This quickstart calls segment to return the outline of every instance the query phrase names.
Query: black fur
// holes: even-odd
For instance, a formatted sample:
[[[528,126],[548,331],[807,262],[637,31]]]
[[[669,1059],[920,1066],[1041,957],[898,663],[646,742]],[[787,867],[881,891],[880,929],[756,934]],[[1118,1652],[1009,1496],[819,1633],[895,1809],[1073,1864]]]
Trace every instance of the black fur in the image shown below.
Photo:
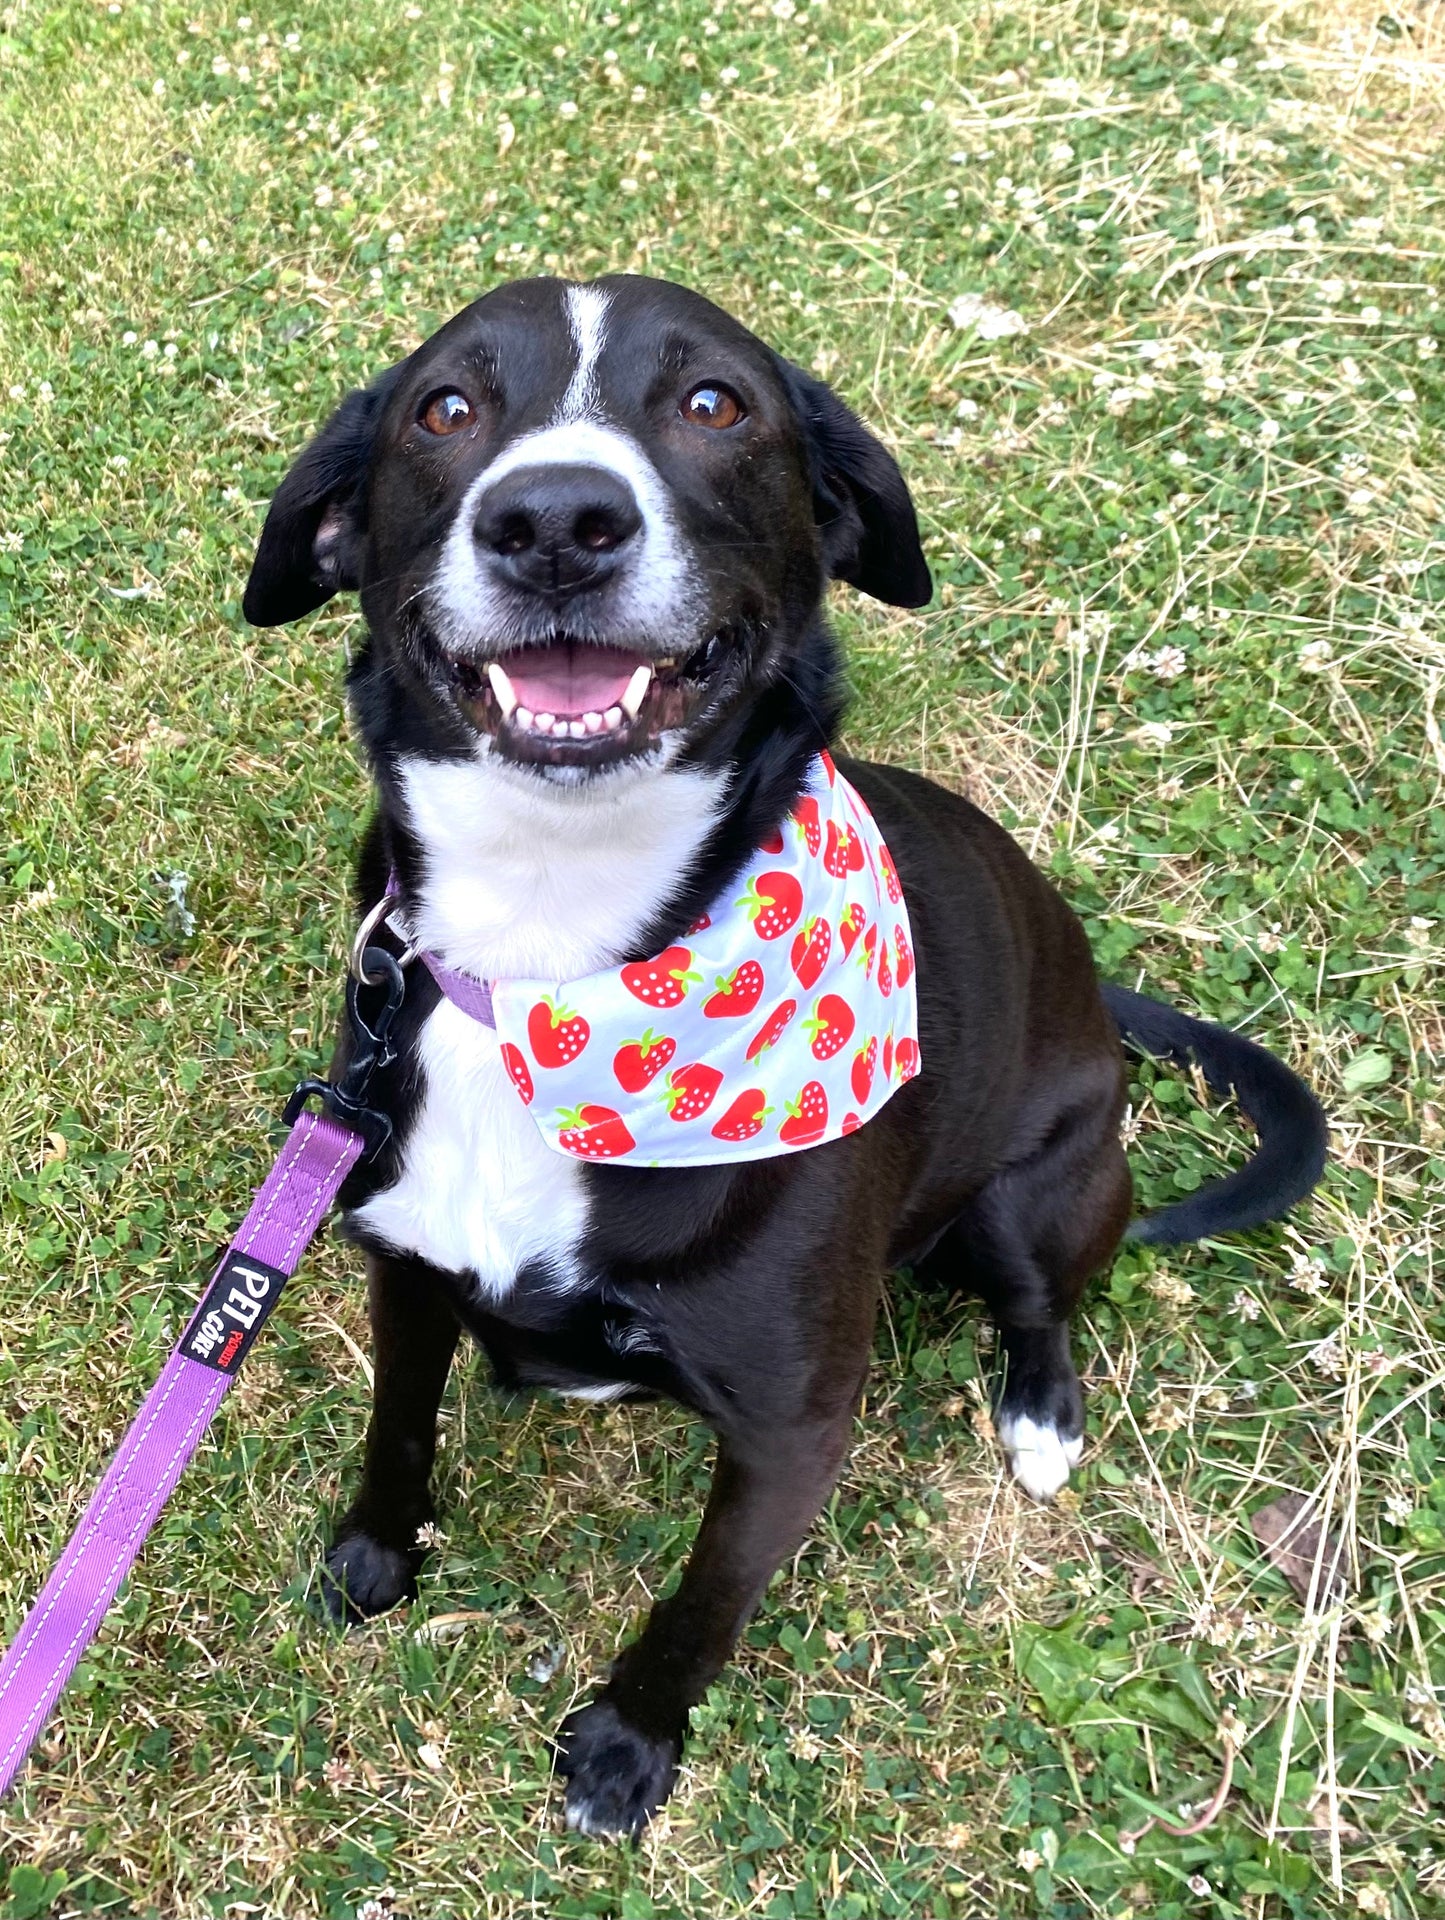
[[[1238,1232],[1279,1218],[1317,1186],[1328,1156],[1328,1122],[1322,1106],[1304,1083],[1273,1055],[1236,1032],[1198,1019],[1142,995],[1106,983],[1100,991],[1127,1044],[1182,1066],[1197,1062],[1209,1087],[1218,1094],[1232,1093],[1260,1136],[1259,1149],[1239,1171],[1204,1186],[1188,1198],[1130,1223],[1128,1238],[1158,1244],[1189,1242],[1224,1232]]]
[[[461,1328],[471,1332],[508,1388],[622,1383],[633,1396],[665,1395],[710,1422],[719,1439],[708,1509],[680,1581],[558,1739],[570,1821],[588,1831],[637,1832],[670,1791],[688,1719],[778,1566],[796,1549],[840,1472],[864,1380],[882,1280],[894,1267],[981,1297],[1000,1327],[999,1421],[1032,1421],[1069,1444],[1083,1433],[1083,1394],[1069,1354],[1068,1319],[1088,1278],[1111,1260],[1130,1218],[1130,1181],[1119,1138],[1126,1084],[1119,1032],[1234,1089],[1262,1136],[1248,1167],[1135,1228],[1141,1238],[1178,1238],[1258,1223],[1308,1191],[1323,1160],[1323,1116],[1299,1081],[1248,1041],[1097,982],[1080,922],[1001,829],[964,800],[907,771],[839,759],[878,820],[905,885],[917,964],[923,1069],[859,1132],[790,1158],[686,1169],[583,1165],[590,1204],[573,1287],[534,1260],[501,1298],[350,1229],[367,1249],[376,1376],[364,1475],[327,1561],[328,1600],[343,1620],[380,1610],[411,1593],[427,1523],[436,1411]],[[698,297],[648,280],[606,280],[618,346],[607,363],[609,403],[657,464],[683,528],[706,613],[684,643],[704,662],[680,764],[729,771],[725,810],[628,958],[654,953],[683,934],[796,802],[809,761],[835,734],[842,708],[839,654],[820,605],[829,576],[897,605],[922,605],[930,584],[912,505],[893,458],[834,395]],[[359,587],[371,634],[348,684],[380,799],[359,863],[358,906],[378,900],[390,869],[414,895],[426,869],[397,784],[398,755],[444,760],[476,752],[478,721],[428,620],[426,587],[467,485],[512,438],[547,422],[571,374],[562,288],[540,280],[497,290],[338,412],[277,491],[245,598],[248,618],[289,620],[347,584]],[[399,1057],[372,1088],[396,1126],[391,1148],[353,1173],[341,1198],[349,1214],[396,1177],[418,1106],[417,1038],[438,991],[418,965],[395,1029]],[[677,393],[702,374],[743,388],[753,411],[731,437],[681,433]],[[418,433],[418,411],[430,389],[466,381],[479,397],[476,431],[440,447]],[[577,619],[606,620],[599,596]]]

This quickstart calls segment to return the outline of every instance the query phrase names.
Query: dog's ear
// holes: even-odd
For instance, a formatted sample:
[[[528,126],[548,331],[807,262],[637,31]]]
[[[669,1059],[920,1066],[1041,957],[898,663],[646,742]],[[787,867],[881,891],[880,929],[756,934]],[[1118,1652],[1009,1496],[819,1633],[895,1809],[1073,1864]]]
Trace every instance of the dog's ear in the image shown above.
[[[910,608],[925,605],[932,596],[932,580],[921,545],[915,509],[899,467],[885,447],[828,387],[788,361],[780,361],[780,369],[805,436],[812,472],[816,513],[829,574],[886,603]]]
[[[286,624],[317,608],[337,592],[357,588],[364,526],[365,486],[377,423],[394,378],[393,372],[366,389],[351,392],[289,469],[272,499],[242,601],[243,616],[254,626]]]

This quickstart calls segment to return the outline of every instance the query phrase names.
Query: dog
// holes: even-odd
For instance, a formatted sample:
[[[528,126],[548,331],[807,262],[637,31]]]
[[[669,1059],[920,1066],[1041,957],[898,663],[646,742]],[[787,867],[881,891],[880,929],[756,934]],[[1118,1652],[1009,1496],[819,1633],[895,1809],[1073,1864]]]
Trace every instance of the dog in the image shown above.
[[[345,1233],[365,1251],[376,1376],[361,1482],[325,1560],[324,1585],[334,1615],[355,1622],[413,1596],[428,1522],[437,1407],[463,1329],[484,1349],[498,1383],[594,1398],[665,1396],[708,1422],[718,1437],[711,1493],[682,1578],[556,1740],[570,1828],[635,1837],[672,1790],[691,1710],[720,1671],[775,1571],[799,1545],[840,1474],[865,1380],[881,1287],[894,1269],[982,1299],[997,1328],[996,1430],[1015,1476],[1036,1499],[1055,1496],[1082,1452],[1085,1407],[1069,1347],[1069,1314],[1125,1236],[1178,1242],[1274,1219],[1315,1185],[1325,1159],[1325,1118],[1284,1064],[1239,1036],[1097,980],[1080,922],[1004,831],[964,799],[908,771],[828,756],[843,710],[840,654],[821,604],[832,579],[892,606],[921,607],[933,591],[912,501],[895,460],[835,394],[694,291],[626,274],[585,284],[534,278],[491,290],[370,386],[347,396],[286,474],[269,508],[243,601],[253,625],[294,622],[340,592],[358,592],[369,635],[348,676],[350,705],[378,790],[358,869],[359,909],[394,903],[393,940],[421,948],[373,1095],[392,1132],[341,1193]],[[884,1104],[826,1137],[793,1117],[795,1150],[700,1164],[604,1164],[623,1119],[594,1103],[549,1138],[527,1100],[528,1063],[456,993],[455,983],[596,980],[633,969],[663,997],[696,992],[685,965],[714,912],[727,917],[760,850],[800,840],[821,766],[877,832],[858,880],[902,885],[890,986],[908,965],[915,1039],[899,1036]],[[1233,1091],[1261,1138],[1244,1168],[1131,1227],[1122,1038]],[[540,1044],[563,1052],[577,1019],[549,998]],[[820,858],[861,865],[848,827]]]

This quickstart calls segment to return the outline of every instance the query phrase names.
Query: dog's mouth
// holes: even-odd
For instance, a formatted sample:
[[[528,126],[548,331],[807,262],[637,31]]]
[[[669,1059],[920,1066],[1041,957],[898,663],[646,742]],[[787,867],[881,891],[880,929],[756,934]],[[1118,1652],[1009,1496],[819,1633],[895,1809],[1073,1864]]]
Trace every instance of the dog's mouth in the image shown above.
[[[687,655],[659,655],[557,635],[546,644],[525,646],[479,658],[475,651],[446,657],[459,705],[469,720],[511,758],[540,765],[602,764],[654,747],[664,733],[682,728],[696,715],[724,652],[723,638],[717,635]]]

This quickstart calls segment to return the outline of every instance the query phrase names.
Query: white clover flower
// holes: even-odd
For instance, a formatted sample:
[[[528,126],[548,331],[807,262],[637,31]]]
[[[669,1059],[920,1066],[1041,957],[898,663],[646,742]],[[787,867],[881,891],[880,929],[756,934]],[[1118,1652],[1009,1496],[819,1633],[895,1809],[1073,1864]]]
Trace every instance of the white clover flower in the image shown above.
[[[1028,324],[1018,311],[1001,307],[980,294],[966,293],[956,297],[948,306],[947,315],[952,325],[959,330],[973,329],[981,340],[990,341],[1017,336],[1028,331]]]
[[[1258,1320],[1261,1312],[1260,1302],[1255,1296],[1241,1289],[1234,1293],[1231,1304],[1233,1311],[1238,1318],[1251,1323]]]
[[[561,117],[569,120],[576,117],[579,112],[579,106],[574,100],[568,99],[560,103],[558,110]]]
[[[796,0],[772,0],[770,11],[775,18],[781,21],[787,21],[793,18],[797,11]]]
[[[387,252],[392,253],[400,253],[404,248],[406,243],[404,234],[399,229],[391,231],[387,239]]]
[[[1066,140],[1058,140],[1051,145],[1047,154],[1048,164],[1054,167],[1065,167],[1075,158],[1075,148]]]
[[[1022,1871],[1032,1873],[1042,1868],[1045,1864],[1043,1854],[1030,1847],[1021,1850],[1017,1856],[1017,1864]]]
[[[1325,1262],[1318,1256],[1311,1256],[1297,1251],[1293,1256],[1290,1283],[1291,1287],[1309,1297],[1319,1297],[1327,1290],[1328,1282]]]
[[[1365,385],[1366,377],[1353,357],[1345,356],[1340,361],[1340,376],[1345,385],[1356,391]]]
[[[20,532],[13,530],[8,530],[0,536],[0,551],[11,553],[18,553],[23,549],[24,537]]]
[[[1307,642],[1300,647],[1297,658],[1299,666],[1302,671],[1313,674],[1325,673],[1333,662],[1333,649],[1329,639],[1319,639]]]
[[[1344,299],[1347,289],[1343,279],[1333,277],[1320,281],[1318,290],[1322,302],[1329,306],[1336,306]]]
[[[1197,175],[1201,171],[1202,163],[1199,154],[1192,145],[1177,152],[1174,158],[1174,167],[1176,172],[1185,176]]]
[[[1370,488],[1356,488],[1349,493],[1345,503],[1347,512],[1357,517],[1363,517],[1376,503],[1376,496]]]
[[[980,411],[978,403],[968,397],[959,401],[955,410],[958,418],[966,420],[972,420],[979,417]]]
[[[1255,434],[1256,444],[1262,449],[1272,448],[1278,442],[1282,430],[1278,422],[1272,419],[1266,418],[1260,424]]]
[[[1432,943],[1435,921],[1421,916],[1412,916],[1404,934],[1405,942],[1420,951],[1428,951]]]
[[[323,208],[328,207],[334,202],[334,189],[329,185],[323,183],[314,190],[313,199],[315,206]]]
[[[734,66],[727,66],[720,70],[719,77],[720,83],[725,86],[732,86],[740,78],[740,70]]]
[[[1381,320],[1381,309],[1376,305],[1370,304],[1364,306],[1360,309],[1359,318],[1362,323],[1368,326],[1377,326]]]
[[[140,350],[142,358],[149,360],[155,359],[159,353],[159,343],[151,337],[143,343]]]
[[[1337,1335],[1332,1335],[1318,1342],[1310,1349],[1308,1357],[1313,1370],[1325,1378],[1338,1379],[1343,1376],[1345,1369],[1345,1358]]]
[[[1147,721],[1137,726],[1125,736],[1140,748],[1147,751],[1163,751],[1171,745],[1174,737],[1173,727],[1166,721]]]
[[[1262,954],[1271,955],[1282,951],[1285,943],[1280,922],[1274,922],[1257,937],[1256,945]]]
[[[1385,1515],[1390,1524],[1401,1527],[1408,1523],[1414,1511],[1414,1502],[1412,1496],[1405,1492],[1394,1492],[1387,1497],[1385,1503]]]
[[[1424,360],[1434,357],[1438,349],[1438,344],[1433,333],[1420,336],[1416,343],[1416,354],[1419,359]]]
[[[1187,669],[1187,659],[1183,650],[1176,645],[1166,645],[1159,648],[1149,659],[1149,669],[1157,680],[1164,684],[1171,684],[1179,679]]]

